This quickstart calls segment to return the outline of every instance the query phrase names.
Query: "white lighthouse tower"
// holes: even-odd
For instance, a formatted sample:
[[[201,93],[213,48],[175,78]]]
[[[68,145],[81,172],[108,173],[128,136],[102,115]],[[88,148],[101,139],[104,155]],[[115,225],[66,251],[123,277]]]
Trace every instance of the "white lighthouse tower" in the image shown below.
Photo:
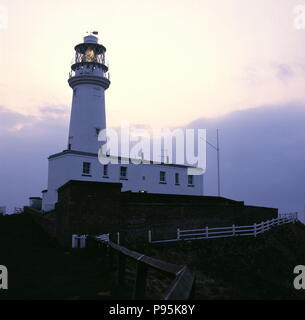
[[[110,85],[108,70],[105,61],[105,55],[106,49],[103,45],[98,43],[97,31],[83,38],[84,42],[75,46],[75,58],[71,67],[72,70],[68,81],[70,86],[73,90],[73,96],[70,123],[68,146],[68,150],[83,151],[93,153],[98,153],[99,145],[97,136],[101,130],[106,128],[105,99],[105,91]]]
[[[67,149],[49,157],[48,178],[48,188],[42,192],[42,210],[46,212],[54,210],[58,199],[58,189],[70,180],[86,181],[110,183],[117,182],[122,183],[122,191],[174,194],[202,195],[202,180],[200,176],[188,176],[188,167],[183,165],[171,165],[163,163],[157,164],[152,163],[135,165],[128,159],[122,163],[118,156],[118,164],[103,165],[99,162],[98,153],[101,142],[97,141],[100,130],[106,129],[105,92],[110,85],[107,66],[105,62],[105,55],[106,49],[98,40],[96,31],[84,37],[84,42],[75,46],[75,53],[68,82],[73,91],[69,135]]]

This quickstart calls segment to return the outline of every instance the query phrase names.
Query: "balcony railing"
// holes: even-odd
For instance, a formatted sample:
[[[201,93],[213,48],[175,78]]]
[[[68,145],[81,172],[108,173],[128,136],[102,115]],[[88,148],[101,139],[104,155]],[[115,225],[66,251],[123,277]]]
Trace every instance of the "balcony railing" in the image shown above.
[[[102,71],[98,74],[94,74],[94,72],[92,72],[92,75],[99,76],[103,77],[109,80],[110,82],[110,73],[108,72],[104,72]],[[69,79],[76,76],[76,72],[72,70],[69,73]],[[91,75],[90,74],[90,72],[85,72],[82,74]],[[80,76],[82,75],[81,73],[77,74]]]

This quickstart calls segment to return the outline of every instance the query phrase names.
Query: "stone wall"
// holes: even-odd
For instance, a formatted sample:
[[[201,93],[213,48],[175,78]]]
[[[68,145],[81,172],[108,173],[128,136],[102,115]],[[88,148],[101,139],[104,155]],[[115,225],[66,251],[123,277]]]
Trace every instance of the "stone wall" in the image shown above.
[[[122,243],[129,242],[147,241],[147,230],[152,230],[153,239],[169,239],[175,237],[177,228],[197,228],[218,226],[243,225],[270,219],[277,216],[277,209],[249,206],[245,206],[243,202],[236,201],[224,198],[213,197],[156,194],[121,192],[121,184],[115,183],[108,183],[77,181],[70,181],[58,190],[59,199],[56,205],[56,236],[63,244],[70,244],[72,234],[93,234],[114,233],[120,230]]]
[[[63,243],[70,241],[72,234],[86,234],[97,235],[105,233],[114,232],[119,229],[120,202],[121,188],[122,184],[110,183],[105,183],[78,181],[70,181],[58,190],[58,202],[56,205],[56,230],[58,239]]]
[[[56,238],[56,225],[55,221],[56,217],[56,213],[55,211],[45,214],[40,210],[36,209],[32,207],[26,207],[28,206],[24,207],[24,213],[30,215],[35,222],[40,225],[42,229],[52,237]]]

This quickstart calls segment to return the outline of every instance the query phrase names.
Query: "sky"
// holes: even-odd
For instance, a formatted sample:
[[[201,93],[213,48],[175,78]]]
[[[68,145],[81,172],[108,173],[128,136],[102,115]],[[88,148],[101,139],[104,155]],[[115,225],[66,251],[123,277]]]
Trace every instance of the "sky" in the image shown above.
[[[133,123],[147,123],[155,127],[181,126],[201,116],[212,117],[226,114],[231,111],[250,108],[258,105],[289,102],[294,99],[304,100],[303,80],[305,71],[304,54],[305,32],[294,27],[295,14],[293,10],[301,1],[285,0],[226,0],[218,1],[196,0],[93,0],[89,2],[76,0],[0,0],[0,5],[8,9],[8,28],[0,31],[0,60],[8,62],[0,64],[3,76],[0,81],[1,104],[22,114],[39,115],[41,105],[62,105],[69,110],[71,101],[71,90],[67,84],[67,80],[75,45],[81,42],[86,31],[99,30],[102,43],[107,47],[107,58],[109,62],[112,84],[107,93],[107,115],[108,125],[115,126],[122,120],[128,120]]]
[[[224,195],[253,204],[278,206],[283,210],[303,210],[305,201],[303,189],[304,175],[304,133],[303,129],[305,98],[305,29],[295,29],[296,15],[293,11],[297,5],[305,5],[305,0],[224,0],[220,1],[194,0],[93,0],[89,2],[76,0],[0,0],[0,14],[3,7],[8,13],[7,26],[0,28],[0,63],[1,67],[0,90],[0,164],[0,204],[6,204],[10,207],[23,205],[29,195],[37,195],[46,187],[48,155],[63,150],[67,144],[68,125],[72,93],[67,81],[75,45],[81,42],[87,31],[99,30],[100,40],[107,48],[107,59],[110,65],[111,85],[106,94],[107,126],[118,126],[122,121],[149,126],[153,128],[201,126],[209,126],[211,140],[216,127],[221,129],[223,181]],[[208,155],[207,193],[215,194],[214,154],[212,150]]]

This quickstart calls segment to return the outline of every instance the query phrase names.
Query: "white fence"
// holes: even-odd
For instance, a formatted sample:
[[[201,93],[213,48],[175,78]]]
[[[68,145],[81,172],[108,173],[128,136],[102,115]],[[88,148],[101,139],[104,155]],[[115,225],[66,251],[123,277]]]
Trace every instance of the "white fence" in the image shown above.
[[[267,221],[264,221],[259,224],[254,223],[253,225],[243,226],[237,226],[233,225],[229,227],[225,227],[213,228],[206,227],[202,229],[198,229],[186,230],[177,229],[177,236],[175,239],[165,240],[152,240],[152,234],[150,229],[148,232],[148,239],[149,243],[160,243],[173,242],[185,240],[185,241],[205,239],[225,238],[232,237],[252,236],[256,237],[258,235],[270,230],[273,227],[285,224],[291,223],[295,223],[298,219],[297,213],[287,213],[285,214],[279,214],[278,217]]]
[[[72,237],[72,248],[75,249],[81,249],[86,248],[86,243],[88,235],[81,235],[73,234]],[[109,242],[110,240],[110,235],[108,234],[103,234],[99,236],[94,237],[97,239],[104,242]],[[119,245],[119,233],[117,233],[117,242]]]
[[[72,234],[72,247],[73,249],[78,248],[84,248],[86,247],[86,243],[87,235],[78,235],[74,234],[73,236]]]

